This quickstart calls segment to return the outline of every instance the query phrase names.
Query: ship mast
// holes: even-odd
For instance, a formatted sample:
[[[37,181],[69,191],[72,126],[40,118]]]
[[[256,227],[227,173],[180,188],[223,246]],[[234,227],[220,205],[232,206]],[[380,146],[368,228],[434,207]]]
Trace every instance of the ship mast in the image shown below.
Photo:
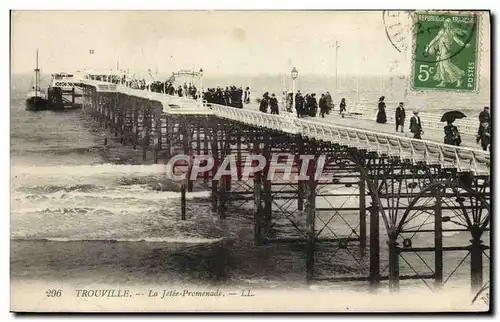
[[[35,77],[35,96],[38,96],[38,79],[39,75],[38,60],[38,49],[37,47],[36,54],[36,60]]]
[[[335,80],[335,95],[334,100],[337,101],[338,97],[338,51],[339,45],[337,39],[335,42]]]

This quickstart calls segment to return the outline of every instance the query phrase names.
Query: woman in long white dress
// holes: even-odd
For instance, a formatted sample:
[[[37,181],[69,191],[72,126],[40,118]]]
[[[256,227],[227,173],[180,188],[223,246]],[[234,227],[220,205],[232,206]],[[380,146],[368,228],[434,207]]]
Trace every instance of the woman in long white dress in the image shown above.
[[[425,47],[425,52],[432,55],[436,55],[436,71],[432,79],[441,82],[436,86],[443,87],[448,83],[456,83],[456,87],[460,87],[462,83],[462,79],[465,75],[465,72],[451,62],[451,57],[452,53],[451,49],[454,42],[455,42],[462,47],[469,47],[471,44],[466,44],[456,36],[466,33],[462,29],[453,27],[450,19],[446,19],[444,22],[443,27],[429,44]]]

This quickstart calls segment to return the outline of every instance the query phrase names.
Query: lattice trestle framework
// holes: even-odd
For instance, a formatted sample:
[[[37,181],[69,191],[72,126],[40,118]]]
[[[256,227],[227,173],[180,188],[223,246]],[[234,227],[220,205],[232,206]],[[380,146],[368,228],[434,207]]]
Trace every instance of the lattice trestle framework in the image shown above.
[[[212,155],[215,165],[211,173],[200,175],[197,181],[210,186],[212,210],[220,219],[237,215],[242,210],[253,212],[255,245],[262,245],[290,243],[304,245],[308,280],[367,281],[374,286],[387,279],[392,289],[397,290],[401,280],[411,279],[423,282],[431,288],[438,288],[467,273],[475,290],[482,285],[485,265],[489,260],[490,200],[490,176],[473,163],[479,159],[473,152],[466,163],[451,150],[424,143],[413,142],[405,148],[403,142],[341,129],[333,134],[332,129],[304,122],[298,124],[282,117],[283,126],[277,126],[278,118],[251,114],[247,119],[238,109],[232,108],[222,117],[224,107],[212,106],[216,113],[197,114],[165,113],[157,100],[119,92],[97,91],[94,86],[83,86],[83,110],[102,126],[108,128],[121,143],[142,148],[144,159],[152,158],[156,162],[166,162],[175,154]],[[250,154],[261,154],[269,161],[276,152],[295,155],[291,177],[286,179],[284,173],[278,173],[269,181],[267,167],[242,181],[242,167]],[[296,180],[302,164],[299,155],[326,156],[323,171],[329,180]],[[226,156],[231,154],[236,157],[237,177],[224,176],[218,181],[212,179]],[[186,190],[193,191],[193,181],[182,182],[184,203]],[[193,163],[177,165],[176,170],[190,173]],[[307,174],[315,174],[317,164],[310,161]],[[468,273],[459,272],[466,262],[471,266]],[[252,118],[260,118],[261,122],[251,123]]]

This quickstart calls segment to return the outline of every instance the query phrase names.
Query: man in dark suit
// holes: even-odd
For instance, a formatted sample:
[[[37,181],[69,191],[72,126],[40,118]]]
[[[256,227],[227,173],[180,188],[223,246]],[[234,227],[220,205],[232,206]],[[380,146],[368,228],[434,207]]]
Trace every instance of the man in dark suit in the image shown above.
[[[490,122],[490,118],[489,107],[486,106],[482,112],[480,112],[479,117],[479,122],[482,123],[488,123]]]
[[[312,93],[310,97],[310,108],[309,110],[310,116],[315,117],[317,113],[318,105],[315,94],[316,93]]]
[[[271,96],[270,100],[269,98],[269,103],[271,111],[271,114],[275,114],[278,115],[279,113],[278,101],[274,93]]]
[[[414,138],[417,139],[421,139],[422,128],[422,124],[419,116],[418,115],[418,111],[414,111],[414,117],[413,115],[410,121],[410,132],[414,134]]]
[[[320,114],[322,118],[324,118],[326,113],[328,112],[328,108],[327,101],[325,94],[321,94],[321,99],[320,97],[319,104]]]
[[[403,134],[404,128],[404,123],[406,115],[405,116],[405,111],[403,102],[400,102],[395,112],[395,118],[396,128],[396,132],[398,132],[398,129],[401,125],[401,131]]]

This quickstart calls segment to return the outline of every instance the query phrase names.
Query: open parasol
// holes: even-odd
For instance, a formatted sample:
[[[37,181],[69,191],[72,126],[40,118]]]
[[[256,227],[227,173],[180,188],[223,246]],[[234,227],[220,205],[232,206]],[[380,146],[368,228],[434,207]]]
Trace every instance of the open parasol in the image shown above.
[[[453,122],[457,119],[467,118],[466,117],[466,115],[460,111],[449,111],[445,113],[444,113],[441,119],[441,122],[449,122],[447,121]]]

